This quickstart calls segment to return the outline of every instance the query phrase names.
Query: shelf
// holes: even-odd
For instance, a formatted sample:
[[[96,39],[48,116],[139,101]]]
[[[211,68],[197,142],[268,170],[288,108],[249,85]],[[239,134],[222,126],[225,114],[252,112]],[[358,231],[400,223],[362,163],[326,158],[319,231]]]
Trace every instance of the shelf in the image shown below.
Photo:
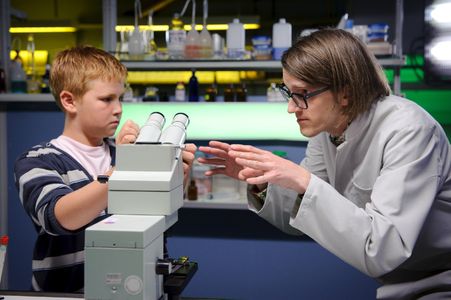
[[[14,93],[7,93],[5,94],[0,94],[0,102],[18,103],[19,102],[55,102],[53,95],[49,93],[47,94],[36,94]]]
[[[266,61],[244,60],[239,61],[235,60],[203,60],[195,61],[191,60],[187,61],[179,60],[181,61],[122,61],[129,71],[140,71],[147,70],[145,71],[166,70],[189,70],[193,69],[200,70],[257,70],[276,71],[280,71],[282,67],[281,61]],[[379,63],[384,67],[401,66],[405,64],[405,59],[397,57],[382,58],[378,58]]]
[[[234,60],[213,60],[185,61],[182,60],[178,61],[122,61],[129,71],[146,70],[189,70],[193,69],[200,70],[280,70],[282,66],[280,61],[262,61],[244,60],[240,61]]]

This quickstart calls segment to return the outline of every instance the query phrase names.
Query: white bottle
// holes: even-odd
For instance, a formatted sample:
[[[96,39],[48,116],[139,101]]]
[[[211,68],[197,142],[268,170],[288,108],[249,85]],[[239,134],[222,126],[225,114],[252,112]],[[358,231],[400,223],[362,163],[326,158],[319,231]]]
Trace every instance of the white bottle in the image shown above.
[[[184,54],[186,38],[186,32],[183,27],[183,23],[181,19],[180,20],[180,15],[176,13],[173,18],[171,22],[171,27],[167,34],[167,44],[168,52],[170,59],[184,59]]]
[[[273,24],[273,32],[272,36],[273,46],[273,60],[280,60],[283,54],[283,52],[287,50],[292,44],[292,28],[291,24],[286,22],[285,18],[281,18],[278,23]]]
[[[175,93],[175,98],[174,100],[178,102],[184,102],[186,97],[185,88],[183,82],[178,82],[176,86]]]
[[[227,48],[227,54],[229,58],[241,59],[244,57],[245,45],[245,33],[244,24],[240,23],[239,19],[233,19],[233,23],[229,23],[228,26],[226,38]]]

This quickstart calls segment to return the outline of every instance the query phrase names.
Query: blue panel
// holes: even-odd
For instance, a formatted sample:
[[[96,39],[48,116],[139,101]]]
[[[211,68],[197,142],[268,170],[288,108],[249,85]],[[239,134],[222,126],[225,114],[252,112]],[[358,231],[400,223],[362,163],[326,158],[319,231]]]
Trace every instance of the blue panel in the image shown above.
[[[9,288],[15,290],[25,290],[30,288],[31,284],[31,266],[32,254],[36,233],[29,218],[26,214],[20,202],[17,191],[14,185],[13,169],[16,158],[27,149],[36,144],[56,137],[62,133],[64,122],[64,117],[61,112],[53,111],[46,112],[26,111],[12,111],[7,113],[8,155],[8,228],[10,240],[8,247],[9,281]]]

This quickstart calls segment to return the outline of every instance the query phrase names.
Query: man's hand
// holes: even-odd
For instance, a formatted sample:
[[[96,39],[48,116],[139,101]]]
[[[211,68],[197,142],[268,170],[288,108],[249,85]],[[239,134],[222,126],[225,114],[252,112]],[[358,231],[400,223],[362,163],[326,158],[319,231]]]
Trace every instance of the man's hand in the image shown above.
[[[249,177],[261,175],[263,173],[258,170],[242,166],[235,161],[235,157],[229,155],[230,148],[230,144],[225,143],[217,141],[210,141],[208,147],[204,146],[199,147],[199,151],[212,156],[208,158],[200,158],[197,160],[201,163],[216,166],[216,167],[210,170],[205,173],[206,176],[211,176],[217,174],[223,174],[230,177],[241,180],[245,180]]]
[[[134,143],[136,140],[138,136],[140,129],[138,125],[134,122],[130,120],[127,120],[122,127],[116,138],[116,145]]]

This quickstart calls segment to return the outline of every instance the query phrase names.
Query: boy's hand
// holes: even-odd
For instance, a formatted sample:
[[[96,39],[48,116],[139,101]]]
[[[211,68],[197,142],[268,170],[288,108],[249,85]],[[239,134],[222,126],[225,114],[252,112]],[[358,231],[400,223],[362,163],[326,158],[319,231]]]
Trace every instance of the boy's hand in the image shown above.
[[[138,125],[134,122],[130,120],[127,120],[122,127],[120,131],[116,137],[116,145],[134,143],[136,140],[138,136],[140,129]]]
[[[197,149],[197,147],[193,144],[185,144],[185,148],[182,153],[183,164],[184,174],[184,185],[186,188],[189,178],[190,170],[192,166],[193,162],[195,158],[195,153]]]

